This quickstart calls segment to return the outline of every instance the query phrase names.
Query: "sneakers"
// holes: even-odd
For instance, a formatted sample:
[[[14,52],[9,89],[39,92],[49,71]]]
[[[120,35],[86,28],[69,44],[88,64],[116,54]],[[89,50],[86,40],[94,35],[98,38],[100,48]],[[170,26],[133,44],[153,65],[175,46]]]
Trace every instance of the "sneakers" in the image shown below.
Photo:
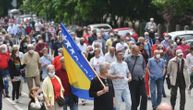
[[[10,98],[10,96],[8,95],[3,96],[6,98]]]
[[[16,105],[16,101],[14,99],[12,103],[14,105]]]
[[[16,99],[16,103],[20,103],[21,105],[21,101],[18,99]]]

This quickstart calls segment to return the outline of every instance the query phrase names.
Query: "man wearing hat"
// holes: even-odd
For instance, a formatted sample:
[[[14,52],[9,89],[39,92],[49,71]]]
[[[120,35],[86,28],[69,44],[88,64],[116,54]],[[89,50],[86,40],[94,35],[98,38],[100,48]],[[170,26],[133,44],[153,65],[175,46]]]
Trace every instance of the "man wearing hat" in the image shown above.
[[[189,82],[188,67],[186,60],[183,57],[183,53],[181,49],[177,49],[179,50],[176,50],[176,56],[169,61],[167,69],[167,73],[169,74],[171,86],[171,96],[170,101],[173,108],[174,109],[175,107],[177,95],[178,87],[180,90],[180,109],[178,110],[184,110],[185,108],[186,97],[185,92],[185,88],[189,86]]]

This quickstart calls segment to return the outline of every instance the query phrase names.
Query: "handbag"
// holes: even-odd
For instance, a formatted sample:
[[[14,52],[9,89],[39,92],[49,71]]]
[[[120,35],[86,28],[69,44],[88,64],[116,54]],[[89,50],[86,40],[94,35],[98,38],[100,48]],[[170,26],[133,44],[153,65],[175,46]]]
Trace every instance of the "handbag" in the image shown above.
[[[166,81],[168,89],[172,88],[171,87],[171,84],[170,79],[168,74],[166,77]]]
[[[60,96],[56,98],[56,100],[57,104],[61,107],[65,105],[65,101],[63,97]]]

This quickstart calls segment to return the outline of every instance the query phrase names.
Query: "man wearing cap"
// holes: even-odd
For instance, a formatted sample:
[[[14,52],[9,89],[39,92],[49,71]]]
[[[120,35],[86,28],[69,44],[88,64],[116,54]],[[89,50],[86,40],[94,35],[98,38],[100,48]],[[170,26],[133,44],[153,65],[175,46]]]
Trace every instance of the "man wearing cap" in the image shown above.
[[[176,57],[173,58],[169,61],[167,69],[167,73],[169,74],[171,86],[171,96],[170,101],[173,108],[174,109],[175,107],[177,95],[178,88],[179,86],[180,92],[180,109],[178,110],[184,110],[185,108],[186,95],[185,94],[185,88],[189,86],[189,81],[188,66],[186,61],[183,57],[183,53],[181,49],[177,49],[179,50],[176,50]]]

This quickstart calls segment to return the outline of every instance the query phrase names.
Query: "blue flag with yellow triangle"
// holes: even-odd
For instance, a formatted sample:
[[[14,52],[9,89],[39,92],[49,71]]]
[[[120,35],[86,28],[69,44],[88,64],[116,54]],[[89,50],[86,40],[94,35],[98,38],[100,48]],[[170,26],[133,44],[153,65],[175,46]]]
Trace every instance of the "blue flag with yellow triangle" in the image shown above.
[[[88,91],[90,87],[91,80],[95,77],[95,72],[91,67],[86,59],[83,55],[81,51],[74,41],[71,36],[68,32],[63,24],[61,24],[62,34],[64,49],[63,48],[64,57],[64,61],[69,80],[71,86],[71,90],[73,94],[80,98],[88,99],[92,99],[89,97],[89,93]]]

